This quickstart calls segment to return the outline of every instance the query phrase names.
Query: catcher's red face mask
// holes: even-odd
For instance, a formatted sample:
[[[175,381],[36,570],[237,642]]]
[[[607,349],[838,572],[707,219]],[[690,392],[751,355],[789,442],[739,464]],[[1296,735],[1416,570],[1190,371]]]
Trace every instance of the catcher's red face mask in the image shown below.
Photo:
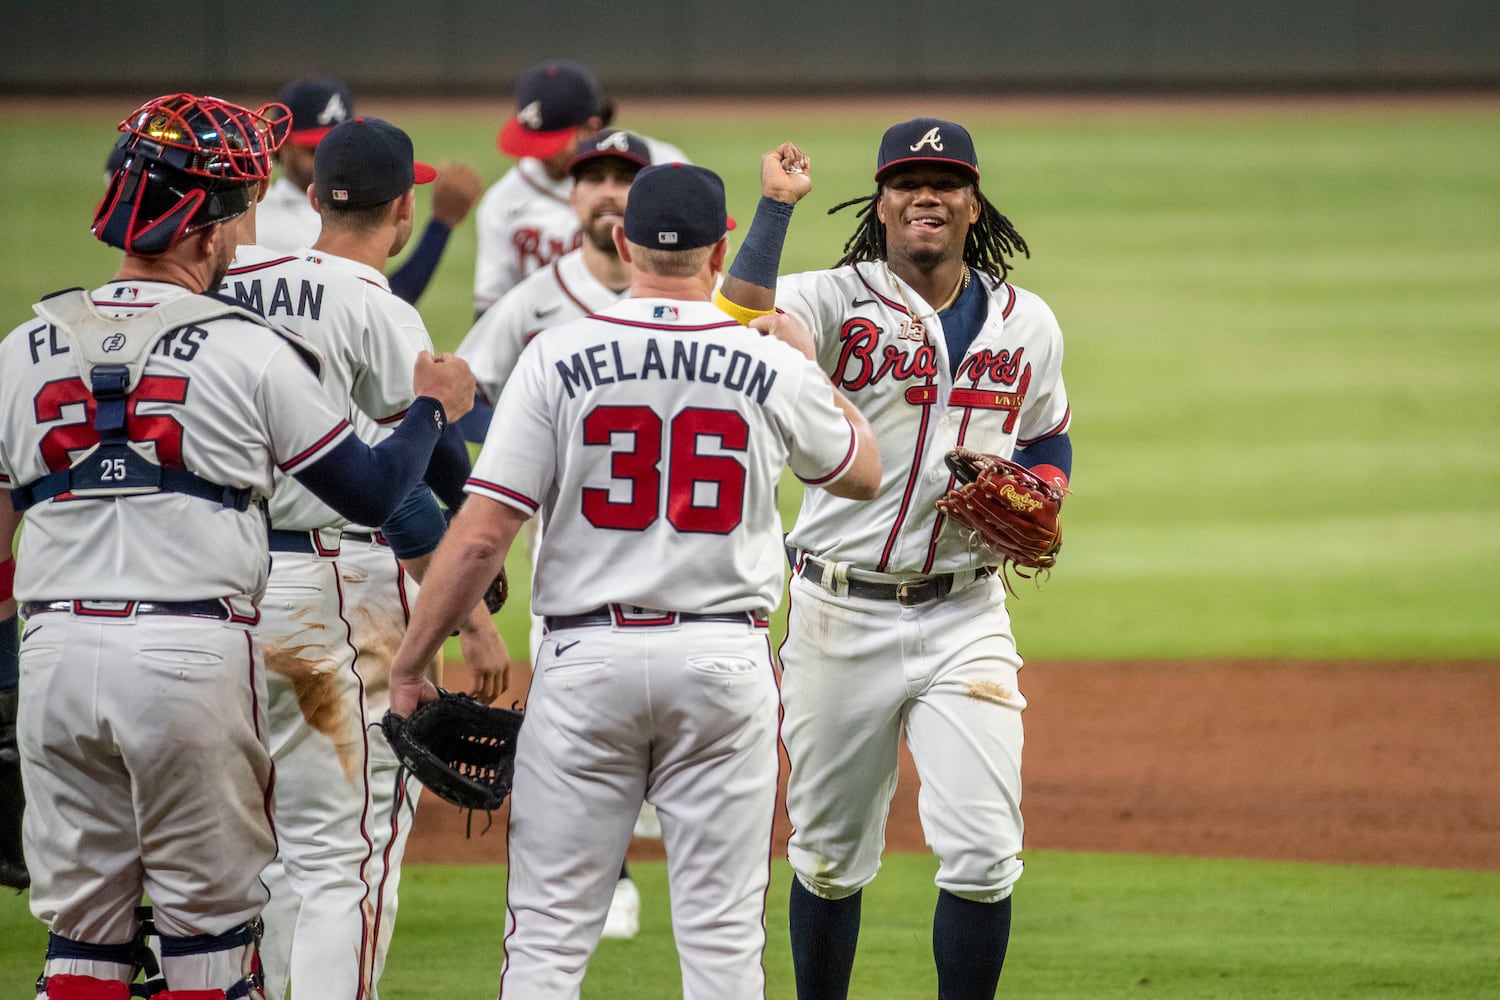
[[[283,144],[290,129],[290,116],[282,105],[267,105],[255,112],[216,98],[182,93],[156,99],[138,109],[118,126],[123,135],[118,144],[124,155],[95,214],[91,231],[102,241],[137,256],[155,256],[165,253],[193,231],[238,217],[250,208],[256,185],[270,177],[272,154]]]

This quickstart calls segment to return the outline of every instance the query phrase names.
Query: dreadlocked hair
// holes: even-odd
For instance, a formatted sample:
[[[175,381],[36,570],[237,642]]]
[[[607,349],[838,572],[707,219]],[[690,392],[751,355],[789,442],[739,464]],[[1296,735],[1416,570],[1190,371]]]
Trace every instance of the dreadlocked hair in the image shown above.
[[[1011,269],[1005,258],[1014,256],[1017,251],[1029,258],[1029,248],[1012,223],[985,197],[976,184],[974,189],[980,205],[980,217],[968,230],[963,255],[964,263],[1003,282]],[[856,213],[858,225],[843,247],[844,254],[835,266],[842,266],[864,261],[885,260],[886,228],[873,209],[881,191],[878,187],[875,193],[846,201],[828,210],[830,215],[849,207],[864,203]]]

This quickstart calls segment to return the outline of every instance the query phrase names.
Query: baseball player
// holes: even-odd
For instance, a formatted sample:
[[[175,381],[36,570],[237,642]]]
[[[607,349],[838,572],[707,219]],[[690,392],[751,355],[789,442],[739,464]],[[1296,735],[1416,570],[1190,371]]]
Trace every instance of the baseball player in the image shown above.
[[[292,125],[288,140],[276,156],[282,170],[258,208],[257,232],[260,245],[282,252],[295,252],[312,245],[321,231],[321,218],[308,197],[313,180],[315,150],[320,140],[337,124],[355,115],[354,99],[344,82],[328,77],[308,77],[287,82],[276,100],[290,110]],[[414,304],[428,286],[454,229],[467,217],[483,190],[482,180],[471,167],[454,163],[440,169],[432,187],[432,215],[405,261],[388,277],[392,293]]]
[[[395,879],[391,858],[405,832],[393,831],[378,857],[372,849],[376,826],[387,830],[397,817],[373,818],[362,675],[338,564],[346,521],[293,482],[280,481],[270,503],[272,566],[262,626],[269,677],[270,744],[278,772],[275,810],[281,856],[264,876],[271,891],[264,956],[269,993],[281,997],[289,976],[294,997],[365,996],[371,990],[377,942],[389,939],[388,885],[372,889],[375,867]],[[392,295],[378,266],[400,250],[411,234],[414,183],[430,182],[433,168],[413,161],[410,141],[401,130],[379,119],[354,118],[330,130],[316,151],[313,189],[325,224],[314,246],[301,255],[240,263],[227,273],[224,290],[308,338],[325,356],[325,385],[334,397],[351,401],[373,427],[399,419],[411,402],[410,359],[431,345],[416,309]],[[452,504],[462,502],[469,457],[454,427],[434,453],[427,477]],[[430,508],[432,528],[384,553],[386,563],[431,551],[444,526],[430,492],[422,486],[411,501]],[[500,645],[488,613],[478,604],[466,624],[464,637],[487,633],[491,641],[471,658],[480,668]],[[368,549],[372,530],[353,528],[351,541]]]
[[[601,311],[621,300],[629,289],[630,272],[613,243],[613,228],[621,222],[629,189],[636,172],[650,164],[650,152],[643,139],[627,131],[607,129],[581,140],[568,165],[574,182],[568,198],[576,219],[582,226],[583,244],[522,280],[476,322],[457,351],[474,369],[481,396],[469,417],[488,426],[487,414],[501,393],[526,345],[545,329]],[[601,936],[620,939],[634,938],[639,928],[640,892],[623,867]],[[635,834],[660,838],[653,807],[647,802]],[[531,663],[536,661],[543,634],[541,617],[532,614],[529,646]],[[528,545],[534,565],[539,533],[531,530]]]
[[[354,437],[342,411],[319,386],[317,352],[252,312],[202,292],[216,288],[236,249],[238,221],[270,174],[270,153],[285,135],[267,116],[212,98],[177,93],[148,103],[120,124],[125,154],[95,217],[93,233],[126,255],[114,279],[90,293],[74,290],[49,296],[0,345],[0,539],[8,548],[25,514],[14,591],[23,622],[18,740],[30,800],[24,823],[33,912],[50,930],[40,997],[97,1000],[124,997],[146,954],[138,905],[149,894],[162,957],[157,999],[262,997],[257,954],[260,911],[267,897],[258,872],[276,851],[270,812],[271,762],[265,740],[265,676],[256,626],[268,571],[265,505],[277,473],[293,477],[345,516],[381,523],[418,481],[449,413],[462,414],[473,389],[465,364],[419,356],[412,374],[418,396],[389,440],[373,450]]]
[[[508,998],[576,998],[640,804],[648,796],[658,807],[668,857],[674,928],[687,1000],[762,997],[768,850],[776,793],[776,692],[765,628],[781,588],[779,517],[773,495],[785,462],[808,484],[851,497],[868,496],[880,476],[867,426],[808,359],[776,340],[747,333],[708,301],[727,249],[723,186],[715,174],[700,167],[666,163],[645,168],[635,178],[615,244],[632,271],[631,297],[599,314],[549,330],[526,349],[498,404],[496,421],[469,481],[470,498],[438,551],[392,673],[392,711],[402,716],[436,695],[420,666],[501,563],[520,526],[540,509],[546,519],[532,603],[547,625],[519,738],[509,827],[508,928],[500,991]]]
[[[476,216],[478,235],[475,278],[475,310],[476,318],[525,277],[581,245],[584,236],[569,199],[573,179],[568,167],[580,141],[610,124],[615,108],[589,68],[569,60],[551,60],[532,67],[518,79],[515,93],[517,113],[506,122],[496,138],[499,150],[519,162],[483,195]],[[659,140],[645,139],[653,163],[686,161],[680,150]]]
[[[1038,297],[1007,282],[1006,256],[1028,249],[1012,225],[980,192],[978,161],[969,132],[954,122],[925,117],[891,126],[878,147],[875,194],[861,199],[860,222],[836,268],[776,279],[775,270],[792,204],[811,188],[808,174],[786,171],[781,156],[763,160],[763,200],[721,294],[754,314],[775,304],[810,327],[820,364],[869,418],[878,436],[885,477],[874,501],[856,506],[825,492],[809,491],[788,542],[793,564],[787,637],[781,650],[783,738],[790,760],[791,939],[799,998],[845,998],[859,929],[861,890],[878,872],[889,803],[897,780],[897,743],[904,734],[921,778],[920,819],[939,862],[933,936],[940,997],[964,1000],[994,997],[1009,936],[1011,891],[1021,872],[1020,763],[1024,701],[1016,680],[1021,666],[993,559],[940,516],[932,505],[953,483],[943,458],[956,445],[1010,457],[1064,488],[1071,470],[1070,411],[1061,373],[1063,343],[1054,315]]]

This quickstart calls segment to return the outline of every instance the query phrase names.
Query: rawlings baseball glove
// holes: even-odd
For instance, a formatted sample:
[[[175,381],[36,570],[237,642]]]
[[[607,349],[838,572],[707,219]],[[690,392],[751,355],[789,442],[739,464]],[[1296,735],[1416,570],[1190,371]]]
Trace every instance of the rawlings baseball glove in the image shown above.
[[[421,705],[405,718],[386,712],[380,726],[402,765],[438,796],[465,809],[490,811],[499,807],[510,790],[513,777],[517,736],[524,717],[522,711],[489,707],[465,694],[456,694],[440,689],[436,700]]]
[[[970,530],[976,538],[1000,559],[1002,581],[1011,590],[1007,572],[1012,569],[1025,579],[1035,575],[1021,570],[1051,570],[1061,546],[1059,511],[1064,493],[1022,466],[998,456],[958,448],[949,452],[945,459],[957,482],[936,503],[937,510]]]

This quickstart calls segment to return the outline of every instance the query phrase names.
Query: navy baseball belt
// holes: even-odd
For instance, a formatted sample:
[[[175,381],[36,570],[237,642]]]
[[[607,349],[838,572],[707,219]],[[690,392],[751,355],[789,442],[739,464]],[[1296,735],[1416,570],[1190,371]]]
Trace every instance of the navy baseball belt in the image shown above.
[[[271,552],[298,553],[328,557],[338,555],[340,534],[336,531],[329,531],[330,538],[325,541],[320,530],[287,530],[271,528],[268,532],[268,546]]]
[[[352,542],[368,544],[373,543],[389,547],[389,542],[382,532],[361,532],[345,531],[341,533],[343,540]]]
[[[956,581],[961,578],[965,584],[981,576],[993,575],[995,566],[976,567],[971,577],[968,573],[950,573],[919,577],[897,581],[873,581],[848,576],[843,582],[848,596],[863,599],[896,601],[904,606],[914,606],[944,597],[953,591]],[[798,574],[822,586],[827,564],[805,553],[797,570]]]
[[[163,615],[228,620],[235,616],[226,601],[214,599],[170,602],[156,601],[95,600],[65,600],[24,602],[20,607],[20,617],[28,619],[41,613],[69,613],[84,617],[123,618],[146,615]]]
[[[683,622],[713,622],[742,624],[757,628],[768,628],[769,617],[763,613],[749,611],[713,613],[670,612],[616,604],[610,604],[578,615],[548,616],[543,618],[544,628],[549,631],[587,627],[611,627],[632,628],[671,627]]]

